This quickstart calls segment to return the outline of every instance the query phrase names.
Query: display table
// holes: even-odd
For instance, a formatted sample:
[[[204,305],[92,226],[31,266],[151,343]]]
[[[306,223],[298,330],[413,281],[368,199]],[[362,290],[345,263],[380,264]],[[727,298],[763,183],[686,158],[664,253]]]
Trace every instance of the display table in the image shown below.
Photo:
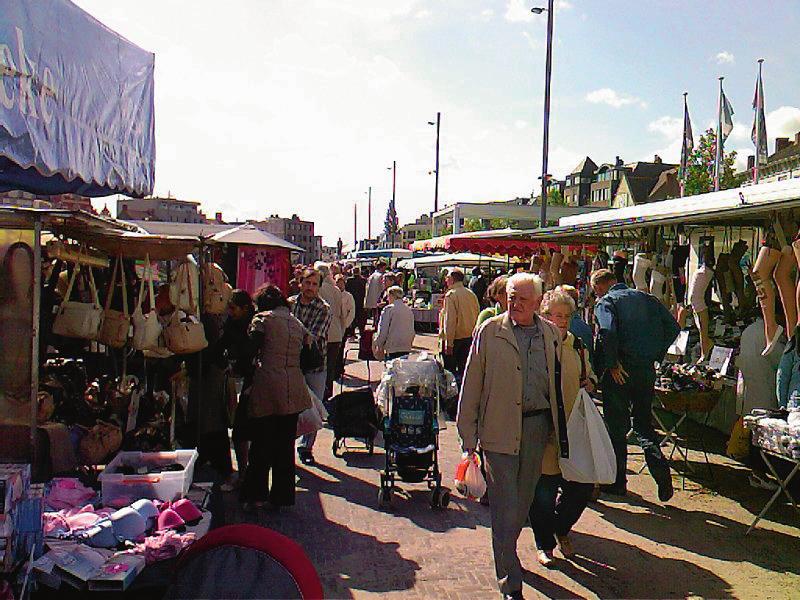
[[[800,509],[788,490],[788,486],[790,482],[800,470],[800,459],[771,451],[763,448],[759,448],[759,452],[764,462],[772,475],[778,483],[778,488],[749,527],[745,535],[747,535],[752,531],[782,493],[787,497],[794,508],[800,515]],[[793,467],[785,478],[781,478],[777,472],[772,461],[783,460],[793,464]]]
[[[415,326],[432,331],[436,331],[438,328],[439,310],[435,308],[412,308],[414,316]]]

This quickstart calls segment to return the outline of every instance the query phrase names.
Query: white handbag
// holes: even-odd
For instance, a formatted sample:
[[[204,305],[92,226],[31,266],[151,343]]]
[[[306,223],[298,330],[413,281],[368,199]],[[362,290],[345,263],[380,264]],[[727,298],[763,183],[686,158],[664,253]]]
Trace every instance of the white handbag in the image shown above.
[[[569,482],[611,484],[615,482],[617,468],[614,450],[603,419],[588,393],[581,388],[567,423],[567,433],[569,444],[569,457],[559,457],[559,465],[563,478]]]
[[[203,324],[199,321],[197,317],[189,312],[185,312],[176,308],[173,313],[168,324],[164,330],[164,338],[168,349],[175,354],[187,354],[197,352],[207,347],[208,345]],[[185,270],[188,286],[188,303],[193,306],[193,299],[189,277],[189,271]]]
[[[131,321],[129,311],[124,269],[120,255],[118,254],[109,285],[101,324],[97,339],[101,343],[114,348],[121,348],[125,346],[130,331]],[[122,312],[110,308],[116,287],[116,278],[119,271],[122,290],[122,302],[123,308]]]
[[[89,280],[92,302],[86,303],[69,300],[76,278],[80,270],[81,265],[79,261],[75,266],[63,300],[56,314],[52,330],[54,334],[67,337],[93,340],[97,338],[102,317],[102,310],[100,306],[96,287],[91,266],[89,268]]]
[[[155,306],[155,296],[152,278],[153,274],[149,256],[147,255],[143,269],[142,276],[137,304],[131,316],[133,327],[132,345],[134,349],[144,351],[157,351],[159,347],[159,339],[162,329]],[[147,315],[143,313],[142,306],[145,290],[145,278],[147,281],[150,300],[150,309]]]
[[[170,300],[173,306],[190,314],[199,314],[199,308],[196,303],[199,290],[199,274],[197,265],[189,258],[180,263],[174,271],[170,285]]]

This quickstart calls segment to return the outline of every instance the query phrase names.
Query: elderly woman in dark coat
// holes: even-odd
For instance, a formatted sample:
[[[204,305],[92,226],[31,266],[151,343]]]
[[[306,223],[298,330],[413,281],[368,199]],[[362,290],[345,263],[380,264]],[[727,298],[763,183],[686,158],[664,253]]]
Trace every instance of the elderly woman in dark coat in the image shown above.
[[[257,507],[268,501],[272,507],[290,506],[294,504],[295,492],[295,471],[294,448],[298,416],[303,411],[311,407],[311,398],[300,367],[300,353],[308,333],[302,323],[291,314],[285,295],[275,286],[267,286],[257,291],[255,297],[258,313],[254,316],[249,329],[250,338],[260,350],[249,400],[248,411],[253,439],[250,449],[250,458],[241,492],[242,501]]]

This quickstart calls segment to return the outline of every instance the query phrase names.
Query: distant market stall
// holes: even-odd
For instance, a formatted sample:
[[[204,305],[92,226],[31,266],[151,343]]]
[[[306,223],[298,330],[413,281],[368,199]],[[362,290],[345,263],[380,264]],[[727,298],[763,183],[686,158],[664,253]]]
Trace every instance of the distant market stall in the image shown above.
[[[483,255],[507,256],[515,258],[529,258],[535,253],[544,249],[556,249],[558,244],[531,240],[517,236],[520,230],[508,229],[494,230],[447,235],[429,239],[416,241],[409,247],[414,251],[444,251],[456,253],[465,252]]]

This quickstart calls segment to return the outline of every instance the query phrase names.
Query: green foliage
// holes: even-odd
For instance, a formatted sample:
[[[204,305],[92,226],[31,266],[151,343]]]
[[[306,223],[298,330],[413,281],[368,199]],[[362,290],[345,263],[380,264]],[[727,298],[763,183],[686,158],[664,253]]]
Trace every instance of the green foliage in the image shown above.
[[[566,206],[567,204],[565,199],[561,191],[557,188],[551,188],[548,192],[548,205],[555,206]]]
[[[472,232],[481,231],[484,229],[480,219],[470,218],[464,220],[463,232]]]
[[[705,193],[714,190],[714,169],[716,149],[716,132],[712,129],[708,129],[701,137],[689,158],[684,194],[687,196]],[[722,161],[722,176],[719,184],[721,190],[739,187],[746,177],[746,173],[736,175],[734,167],[737,155],[737,151],[725,152]]]

